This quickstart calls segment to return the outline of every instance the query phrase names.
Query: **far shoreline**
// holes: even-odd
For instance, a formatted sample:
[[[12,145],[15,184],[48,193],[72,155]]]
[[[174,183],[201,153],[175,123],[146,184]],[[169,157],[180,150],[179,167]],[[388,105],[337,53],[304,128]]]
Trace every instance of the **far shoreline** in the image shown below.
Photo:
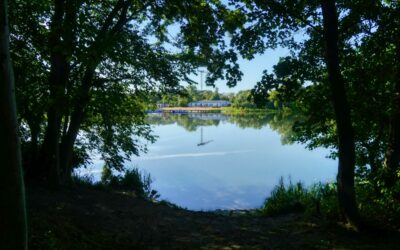
[[[224,107],[183,107],[178,106],[174,107],[164,107],[156,110],[148,111],[148,113],[176,113],[180,114],[191,113],[221,113],[229,115],[240,115],[257,114],[261,114],[272,113],[275,111],[272,109],[248,108],[244,108]]]

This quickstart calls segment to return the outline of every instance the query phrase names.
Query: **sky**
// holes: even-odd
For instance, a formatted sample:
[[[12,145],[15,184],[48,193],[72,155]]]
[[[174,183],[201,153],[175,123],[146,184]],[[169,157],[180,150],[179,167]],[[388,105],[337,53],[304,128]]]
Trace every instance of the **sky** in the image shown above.
[[[273,66],[278,63],[280,57],[290,56],[290,51],[286,48],[279,47],[275,49],[269,49],[265,51],[262,55],[258,54],[254,56],[253,60],[245,60],[239,56],[239,65],[241,70],[243,74],[242,79],[235,87],[229,88],[224,80],[219,80],[215,83],[215,87],[217,87],[220,93],[237,93],[238,91],[252,89],[257,82],[261,80],[263,71],[268,69],[268,72],[272,73]],[[174,24],[168,27],[168,34],[171,40],[182,32],[180,32],[180,25]],[[200,73],[197,75],[190,75],[191,80],[198,82],[197,88],[200,89],[201,78]],[[294,39],[300,41],[304,39],[303,34],[295,34]],[[214,87],[203,84],[203,90],[214,90]],[[166,47],[170,50],[174,51],[176,49],[166,44]],[[156,40],[154,37],[151,37],[149,41]],[[183,87],[187,85],[187,83],[182,82]],[[205,74],[203,74],[203,80],[205,83]],[[229,40],[226,40],[226,43],[229,44]]]
[[[234,87],[230,89],[223,80],[216,81],[216,87],[218,87],[220,93],[237,93],[238,91],[252,89],[255,85],[255,84],[261,80],[263,71],[266,70],[270,73],[274,72],[273,71],[273,66],[277,64],[280,58],[283,57],[290,56],[290,51],[286,48],[279,47],[276,49],[267,49],[262,55],[258,54],[251,60],[245,60],[240,57],[239,62],[240,68],[243,74],[241,82]],[[307,39],[307,35],[302,31],[300,31],[293,34],[294,41],[301,42]],[[193,80],[200,82],[200,74],[197,78],[193,78]],[[213,87],[206,87],[205,89],[213,90]],[[200,83],[198,87],[200,90]]]
[[[238,91],[252,89],[258,81],[260,81],[264,70],[268,70],[268,72],[272,73],[273,66],[278,63],[280,57],[290,56],[289,50],[284,48],[278,48],[274,50],[268,49],[265,53],[261,55],[257,55],[251,60],[239,59],[240,68],[243,74],[242,79],[235,87],[231,88],[226,85],[226,81],[222,80],[218,80],[215,85],[218,89],[220,93],[237,93]],[[197,88],[200,89],[200,84],[201,78],[199,73],[197,76],[193,76],[191,80],[198,82]],[[214,90],[213,86],[206,86],[203,83],[203,90]],[[205,78],[203,74],[203,82]]]
[[[261,80],[262,74],[264,70],[268,70],[268,72],[272,73],[273,66],[277,64],[280,57],[284,57],[289,55],[289,50],[282,48],[278,48],[274,50],[268,49],[264,54],[260,55],[256,55],[255,58],[250,61],[244,59],[240,59],[239,64],[241,69],[243,73],[242,81],[232,88],[227,87],[223,81],[219,81],[216,85],[222,93],[227,92],[237,92],[241,90],[250,89],[254,87],[257,82]]]

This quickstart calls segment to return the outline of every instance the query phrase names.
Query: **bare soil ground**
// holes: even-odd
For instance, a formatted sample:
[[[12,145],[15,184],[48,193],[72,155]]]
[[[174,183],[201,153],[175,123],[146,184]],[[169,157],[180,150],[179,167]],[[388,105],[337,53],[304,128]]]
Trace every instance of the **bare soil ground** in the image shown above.
[[[300,214],[292,214],[276,217],[267,217],[234,213],[219,214],[214,212],[194,212],[154,203],[138,199],[129,194],[80,188],[61,189],[56,191],[50,191],[37,187],[27,189],[30,232],[30,249],[227,249],[379,249],[400,249],[400,237],[394,234],[389,235],[381,234],[363,234],[352,231],[336,224],[330,224],[320,218],[312,217],[306,217]]]

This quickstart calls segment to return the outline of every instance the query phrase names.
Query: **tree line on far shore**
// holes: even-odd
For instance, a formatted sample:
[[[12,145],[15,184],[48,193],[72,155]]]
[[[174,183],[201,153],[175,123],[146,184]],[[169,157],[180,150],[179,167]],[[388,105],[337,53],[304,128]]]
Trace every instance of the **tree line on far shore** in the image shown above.
[[[255,103],[252,95],[251,90],[242,90],[235,93],[220,93],[218,88],[216,87],[212,90],[199,90],[196,85],[192,84],[181,88],[178,92],[155,93],[150,97],[146,103],[149,109],[155,109],[157,104],[165,104],[169,106],[180,107],[186,107],[191,102],[199,101],[204,100],[223,100],[228,101],[232,104],[230,106],[234,108],[257,108],[257,104]]]

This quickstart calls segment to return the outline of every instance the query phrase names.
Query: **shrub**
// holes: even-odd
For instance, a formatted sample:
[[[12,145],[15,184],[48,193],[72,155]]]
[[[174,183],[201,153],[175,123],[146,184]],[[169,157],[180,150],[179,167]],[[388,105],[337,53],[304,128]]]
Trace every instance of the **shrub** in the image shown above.
[[[375,180],[366,180],[362,181],[359,181],[356,186],[356,190],[359,206],[360,214],[369,222],[373,224],[382,225],[392,227],[399,228],[400,222],[400,181],[396,182],[393,187],[387,188],[384,182]]]
[[[89,175],[83,175],[73,174],[71,178],[73,185],[82,186],[90,187],[94,185],[93,177]]]
[[[315,184],[308,188],[305,188],[301,182],[294,184],[289,178],[289,184],[285,185],[283,178],[281,178],[278,185],[273,189],[270,196],[266,199],[262,208],[262,212],[266,215],[276,215],[297,212],[304,212],[315,215],[323,215],[329,218],[338,218],[338,211],[336,191],[336,185],[332,183],[324,184],[321,183]]]
[[[300,182],[294,185],[289,179],[289,184],[290,185],[286,186],[282,177],[279,182],[279,183],[272,191],[270,197],[266,199],[263,208],[263,212],[267,215],[275,215],[303,211],[305,210],[305,201],[304,201],[307,197],[307,192],[303,186]]]
[[[106,165],[104,164],[100,182],[95,182],[93,176],[89,175],[84,175],[74,174],[72,177],[72,181],[73,185],[78,186],[89,188],[93,188],[102,190],[107,189],[117,190],[130,191],[134,192],[137,197],[149,200],[156,201],[160,196],[156,190],[152,189],[151,185],[153,181],[150,174],[144,172],[139,170],[138,168],[134,168],[130,170],[126,170],[122,175],[114,175],[111,169]]]
[[[101,182],[103,185],[112,189],[117,189],[122,190],[133,191],[138,197],[151,200],[157,200],[160,196],[157,191],[152,189],[151,185],[153,181],[149,173],[141,172],[138,168],[134,168],[130,170],[126,170],[123,175],[119,176],[115,176],[109,168],[105,165],[102,173]]]
[[[78,186],[88,188],[92,188],[102,190],[105,188],[102,184],[102,183],[94,181],[94,179],[92,175],[87,175],[89,174],[84,175],[80,175],[76,173],[75,172],[72,176],[71,181],[72,179],[72,185],[74,186]]]
[[[312,214],[322,215],[330,219],[337,219],[340,217],[337,198],[337,190],[336,183],[326,183],[324,184],[320,183],[316,183],[309,188],[308,191],[312,203],[308,205],[307,211]]]

